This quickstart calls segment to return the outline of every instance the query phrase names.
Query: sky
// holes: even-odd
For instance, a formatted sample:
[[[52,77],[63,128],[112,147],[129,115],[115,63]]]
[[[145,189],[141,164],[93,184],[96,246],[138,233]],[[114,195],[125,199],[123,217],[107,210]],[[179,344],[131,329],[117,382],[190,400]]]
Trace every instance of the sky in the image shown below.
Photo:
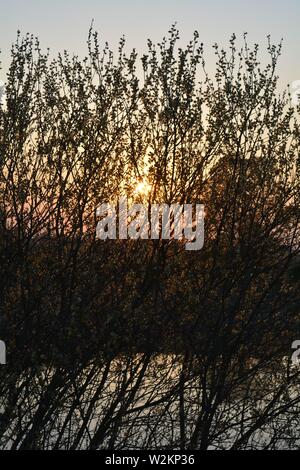
[[[279,65],[280,84],[284,86],[300,79],[299,49],[300,39],[300,0],[186,0],[35,0],[0,0],[0,42],[2,69],[0,73],[0,79],[4,80],[9,61],[9,50],[19,28],[23,34],[30,32],[39,37],[43,48],[50,47],[53,54],[64,49],[83,56],[86,52],[86,41],[89,27],[93,18],[95,28],[99,33],[101,41],[108,41],[112,49],[117,48],[119,38],[125,34],[128,49],[135,47],[139,53],[145,53],[147,38],[158,41],[166,34],[172,24],[176,22],[184,42],[192,38],[194,29],[200,32],[200,41],[204,43],[208,62],[213,60],[212,44],[216,42],[223,46],[227,45],[230,35],[234,32],[239,38],[247,31],[250,43],[258,43],[264,48],[267,42],[266,37],[270,33],[273,42],[277,43],[283,38],[283,53]]]

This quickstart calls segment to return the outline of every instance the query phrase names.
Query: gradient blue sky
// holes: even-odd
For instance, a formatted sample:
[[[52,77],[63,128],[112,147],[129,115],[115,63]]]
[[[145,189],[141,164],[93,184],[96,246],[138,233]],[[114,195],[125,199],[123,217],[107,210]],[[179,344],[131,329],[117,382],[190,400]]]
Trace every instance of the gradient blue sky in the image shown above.
[[[39,36],[43,48],[50,47],[53,53],[65,49],[81,55],[85,53],[87,33],[92,18],[102,40],[109,42],[112,48],[116,48],[119,38],[122,34],[126,35],[128,47],[136,47],[138,51],[144,52],[148,36],[157,42],[166,34],[171,24],[176,21],[184,41],[190,39],[195,28],[200,32],[200,39],[205,44],[209,60],[214,59],[211,47],[215,41],[225,45],[233,31],[240,36],[247,30],[250,41],[266,45],[266,35],[270,33],[274,42],[278,43],[283,36],[284,47],[279,70],[282,86],[300,78],[299,55],[300,33],[300,0],[204,0],[61,0],[0,0],[0,44],[2,65],[3,69],[0,73],[0,79],[3,79],[8,63],[9,48],[16,36],[17,28],[24,33],[29,32]]]

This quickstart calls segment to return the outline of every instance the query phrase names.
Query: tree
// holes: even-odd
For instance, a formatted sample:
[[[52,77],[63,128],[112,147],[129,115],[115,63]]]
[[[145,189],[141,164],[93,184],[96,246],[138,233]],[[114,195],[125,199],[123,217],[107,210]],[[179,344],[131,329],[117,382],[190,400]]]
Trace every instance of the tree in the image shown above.
[[[289,92],[278,93],[276,67],[282,49],[268,42],[269,63],[263,67],[259,62],[259,47],[249,48],[246,38],[239,51],[233,34],[227,52],[216,45],[216,77],[210,78],[205,70],[204,49],[197,32],[185,48],[177,48],[179,34],[175,26],[157,47],[150,40],[139,70],[136,51],[126,55],[122,38],[116,58],[106,45],[101,52],[96,32],[89,31],[88,56],[82,61],[65,53],[51,60],[32,36],[19,37],[12,50],[11,64],[7,78],[5,103],[0,104],[0,240],[2,281],[0,310],[9,366],[1,369],[1,397],[0,440],[2,448],[29,449],[163,448],[200,449],[298,448],[299,372],[291,362],[291,345],[299,328],[299,280],[296,274],[299,257],[299,109],[293,108]],[[200,252],[186,252],[181,242],[158,240],[95,240],[96,209],[101,202],[114,202],[123,194],[132,201],[148,203],[203,203],[205,207],[205,245]],[[134,191],[141,181],[150,189],[143,194]]]

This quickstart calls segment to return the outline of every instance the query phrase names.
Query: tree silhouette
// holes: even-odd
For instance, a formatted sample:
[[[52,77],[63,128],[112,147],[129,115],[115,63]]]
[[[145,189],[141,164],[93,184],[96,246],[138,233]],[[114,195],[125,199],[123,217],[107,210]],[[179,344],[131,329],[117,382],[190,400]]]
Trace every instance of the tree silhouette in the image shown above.
[[[250,48],[245,37],[240,50],[233,34],[227,51],[215,45],[216,71],[214,78],[207,75],[203,48],[197,32],[185,48],[178,47],[179,34],[174,26],[158,46],[148,40],[148,51],[139,62],[135,50],[126,55],[122,38],[115,56],[106,45],[101,51],[96,31],[89,32],[87,57],[82,60],[65,52],[54,59],[42,52],[37,38],[19,35],[13,47],[4,100],[0,105],[0,177],[1,339],[6,341],[8,364],[0,368],[0,448],[25,449],[209,449],[266,449],[299,448],[299,371],[291,362],[291,345],[299,332],[299,108],[293,106],[288,91],[278,93],[276,67],[282,49],[268,41],[268,65],[260,64],[258,45]],[[136,203],[202,203],[205,207],[205,242],[202,251],[189,252],[176,240],[96,240],[96,208],[103,202],[116,203],[121,194]],[[141,194],[134,189],[144,181],[150,190]]]

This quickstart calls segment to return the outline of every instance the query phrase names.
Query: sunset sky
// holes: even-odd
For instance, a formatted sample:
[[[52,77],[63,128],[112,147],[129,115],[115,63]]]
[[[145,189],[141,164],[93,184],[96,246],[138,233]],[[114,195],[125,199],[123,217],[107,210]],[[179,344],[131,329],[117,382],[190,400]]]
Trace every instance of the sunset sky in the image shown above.
[[[149,1],[141,0],[54,0],[50,1],[40,0],[0,0],[0,44],[2,64],[3,69],[0,73],[0,79],[4,80],[10,46],[16,36],[17,28],[23,33],[29,32],[38,35],[44,48],[50,47],[54,54],[63,48],[83,56],[85,51],[88,28],[94,17],[95,28],[99,31],[101,40],[108,41],[112,49],[116,48],[120,35],[125,34],[129,48],[134,47],[141,53],[145,50],[147,37],[157,41],[167,32],[171,24],[176,21],[184,42],[191,38],[193,30],[197,29],[200,33],[200,39],[206,46],[208,62],[213,59],[211,48],[214,41],[224,45],[233,31],[240,37],[247,30],[250,43],[257,42],[264,46],[266,42],[266,35],[270,34],[274,42],[279,42],[282,36],[284,40],[284,48],[279,70],[282,86],[300,79],[299,54],[300,32],[300,0],[254,0],[250,2],[242,0],[153,0]]]

